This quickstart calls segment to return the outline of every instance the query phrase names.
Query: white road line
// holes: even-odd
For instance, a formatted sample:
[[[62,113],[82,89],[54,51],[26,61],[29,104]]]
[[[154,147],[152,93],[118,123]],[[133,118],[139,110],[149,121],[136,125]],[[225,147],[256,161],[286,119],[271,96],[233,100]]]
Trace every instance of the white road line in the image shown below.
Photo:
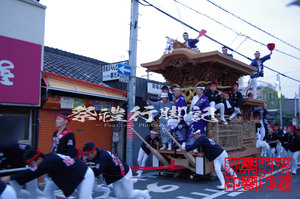
[[[157,178],[157,176],[154,176],[145,174],[145,175],[142,176],[152,178]]]
[[[209,194],[206,194],[197,192],[193,192],[190,194],[201,196],[209,196]]]
[[[147,181],[147,179],[139,178],[138,181]]]
[[[152,176],[153,178],[157,178],[158,174],[158,171],[154,171],[156,172],[149,172],[142,175],[148,176]],[[156,176],[153,176],[154,175]]]
[[[204,189],[204,190],[212,192],[221,192],[219,190],[209,189]]]
[[[234,197],[240,194],[247,192],[248,191],[243,192],[245,191],[241,192],[233,192],[228,194],[228,196]],[[242,191],[241,189],[240,191]]]
[[[65,196],[61,190],[56,190],[55,192],[55,196],[63,198],[65,198]],[[75,198],[76,197],[70,196],[68,197],[71,199]]]
[[[201,199],[212,199],[218,197],[227,193],[228,192],[223,191],[219,191],[221,192],[215,193],[213,194],[203,198]]]
[[[182,196],[178,196],[175,198],[180,199],[196,199],[194,198]]]

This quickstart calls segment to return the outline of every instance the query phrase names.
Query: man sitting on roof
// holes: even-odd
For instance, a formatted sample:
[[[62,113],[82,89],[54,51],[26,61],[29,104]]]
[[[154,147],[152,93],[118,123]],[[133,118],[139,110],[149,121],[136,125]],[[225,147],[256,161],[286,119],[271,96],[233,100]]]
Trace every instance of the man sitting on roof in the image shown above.
[[[221,117],[221,121],[226,125],[228,124],[224,117],[225,109],[225,107],[223,103],[221,103],[221,99],[220,94],[221,96],[222,92],[216,90],[217,88],[217,83],[213,82],[208,85],[210,85],[210,89],[205,93],[205,95],[208,99],[210,103],[209,102],[211,109],[211,120],[214,121],[215,121],[214,111],[215,109],[220,110]]]
[[[189,39],[189,36],[187,32],[184,32],[183,34],[184,44],[196,51],[200,52],[200,51],[196,45],[197,42],[198,44],[199,40],[200,35],[199,35],[194,39]]]
[[[243,99],[242,95],[238,90],[238,83],[234,83],[232,87],[232,91],[230,91],[229,96],[229,100],[231,104],[233,107],[233,111],[232,115],[227,119],[230,121],[239,114],[241,114],[241,108]]]
[[[228,47],[224,46],[222,48],[222,53],[227,56],[230,57],[234,58],[233,57],[233,55],[232,54],[228,54],[227,51],[228,51]]]

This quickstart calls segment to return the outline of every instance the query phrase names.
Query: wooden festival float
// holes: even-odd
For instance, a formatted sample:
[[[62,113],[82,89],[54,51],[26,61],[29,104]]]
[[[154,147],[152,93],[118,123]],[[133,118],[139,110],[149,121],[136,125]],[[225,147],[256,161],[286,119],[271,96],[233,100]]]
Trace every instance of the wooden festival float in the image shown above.
[[[218,82],[217,89],[221,91],[229,91],[233,83],[237,82],[240,77],[246,75],[251,75],[256,69],[249,65],[225,55],[217,51],[201,53],[192,49],[174,39],[172,42],[173,49],[169,48],[165,54],[159,59],[152,62],[141,64],[141,66],[146,68],[148,72],[155,72],[163,75],[169,85],[178,84],[182,89],[182,94],[187,100],[189,106],[195,93],[195,85],[200,82],[208,86],[209,82]],[[227,126],[220,122],[209,122],[207,126],[207,135],[228,152],[229,157],[260,157],[260,150],[256,147],[255,126],[259,121],[255,120],[249,111],[252,106],[261,106],[266,101],[248,98],[244,98],[242,105],[242,116],[235,117]],[[203,175],[211,174],[214,176],[215,174],[212,161],[211,163],[204,157],[202,152],[196,153],[191,153],[195,158],[196,162],[196,166],[192,165],[185,157],[182,152],[162,150],[158,151],[169,161],[175,160],[175,165],[187,168],[190,172],[192,179],[196,174]]]

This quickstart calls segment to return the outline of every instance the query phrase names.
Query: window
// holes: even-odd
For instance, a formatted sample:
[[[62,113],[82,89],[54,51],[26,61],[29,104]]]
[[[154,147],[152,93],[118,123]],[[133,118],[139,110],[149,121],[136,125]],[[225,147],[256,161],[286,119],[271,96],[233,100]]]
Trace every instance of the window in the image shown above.
[[[29,140],[28,121],[28,115],[24,114],[1,114],[0,112],[0,142],[6,141],[10,141],[17,142],[20,140]]]

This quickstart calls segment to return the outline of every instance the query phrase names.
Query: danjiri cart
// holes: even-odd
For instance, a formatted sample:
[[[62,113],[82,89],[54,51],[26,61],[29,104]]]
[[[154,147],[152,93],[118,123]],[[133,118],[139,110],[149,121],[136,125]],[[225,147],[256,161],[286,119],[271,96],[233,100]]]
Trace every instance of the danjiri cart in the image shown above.
[[[231,87],[241,76],[248,75],[252,75],[256,68],[216,51],[202,53],[194,50],[174,39],[171,46],[161,58],[152,62],[141,64],[141,66],[146,68],[148,72],[155,72],[163,75],[169,85],[178,84],[182,89],[182,94],[187,100],[189,106],[195,93],[195,84],[202,83],[207,85],[211,82],[218,82],[217,89],[221,91],[228,91]],[[219,122],[209,122],[207,126],[207,135],[228,152],[229,157],[260,157],[260,150],[256,148],[255,123],[259,123],[250,113],[250,109],[255,106],[262,106],[266,101],[248,98],[243,98],[241,111],[242,115],[235,118],[226,125]],[[183,166],[188,170],[191,178],[197,175],[204,175],[215,176],[213,163],[211,163],[204,157],[202,152],[196,153],[190,153],[196,158],[196,165],[194,166],[184,157],[182,152],[161,150],[159,151],[170,163],[175,160],[175,166]],[[158,166],[157,162],[154,166]]]

